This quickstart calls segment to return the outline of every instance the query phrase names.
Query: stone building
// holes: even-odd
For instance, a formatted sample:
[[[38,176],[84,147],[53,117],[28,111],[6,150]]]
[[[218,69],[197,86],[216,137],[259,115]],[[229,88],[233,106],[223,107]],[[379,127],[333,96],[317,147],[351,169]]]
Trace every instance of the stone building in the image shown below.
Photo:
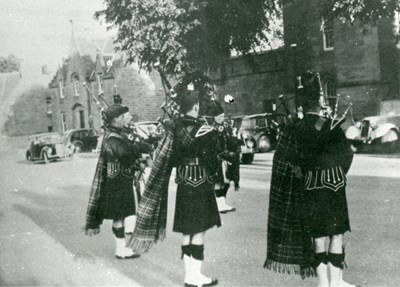
[[[119,94],[123,100],[123,104],[128,106],[136,121],[156,120],[161,113],[160,106],[163,101],[163,91],[158,74],[148,74],[140,70],[134,65],[125,66],[122,54],[114,51],[114,45],[111,38],[98,44],[82,39],[77,39],[72,32],[69,57],[64,60],[49,86],[53,91],[53,120],[54,130],[63,133],[69,129],[90,128],[100,129],[101,123],[100,111],[108,104],[113,104],[113,94]],[[82,43],[86,43],[84,51]]]
[[[227,61],[226,75],[223,80],[219,75],[216,80],[219,98],[224,108],[226,114],[237,115],[244,115],[268,112],[272,112],[274,107],[279,107],[279,96],[285,93],[285,56],[284,49],[280,48],[275,50],[264,52],[255,55],[250,63],[246,59],[239,57],[233,57]],[[233,96],[234,100],[233,104],[223,103],[223,97],[228,94]]]
[[[353,119],[360,119],[366,116],[393,113],[400,113],[400,98],[399,19],[383,20],[375,27],[363,29],[357,24],[352,26],[334,19],[323,19],[319,10],[319,2],[324,0],[285,0],[283,9],[284,45],[280,48],[255,54],[251,57],[232,57],[227,60],[225,73],[213,75],[218,88],[219,100],[223,102],[223,97],[229,93],[235,100],[233,104],[223,103],[227,115],[241,115],[268,112],[281,105],[280,96],[289,100],[290,111],[294,112],[293,94],[298,81],[295,77],[308,69],[320,72],[323,89],[328,97],[340,94],[342,99],[348,96],[353,105]],[[50,83],[51,95],[44,93],[34,104],[42,106],[40,114],[30,116],[39,127],[34,130],[64,132],[71,129],[92,127],[99,131],[101,123],[100,111],[104,104],[99,94],[109,103],[113,102],[113,94],[119,94],[137,121],[156,120],[161,114],[160,106],[164,100],[164,93],[158,73],[141,73],[135,64],[125,66],[123,54],[115,52],[112,40],[90,41],[76,38],[72,32],[69,56],[62,63]],[[26,115],[37,112],[28,104],[19,106],[24,107]],[[346,107],[345,102],[340,102],[339,109],[342,113]],[[32,130],[9,128],[30,134]],[[21,120],[16,119],[14,126],[19,125]]]
[[[283,10],[284,37],[286,56],[287,80],[293,79],[295,75],[305,70],[310,69],[320,72],[323,86],[326,94],[331,97],[339,93],[342,97],[349,95],[352,103],[354,116],[360,119],[365,116],[391,112],[396,112],[400,113],[400,109],[385,110],[385,108],[400,100],[399,87],[399,53],[398,38],[399,34],[398,19],[382,20],[377,26],[364,29],[357,24],[351,25],[347,23],[343,23],[337,19],[323,19],[319,11],[320,0],[298,1],[286,0]]]
[[[324,0],[309,0],[305,1],[286,0],[283,7],[284,47],[276,50],[253,55],[252,62],[248,63],[244,58],[233,58],[228,61],[227,76],[225,80],[219,80],[219,89],[222,95],[227,94],[234,95],[236,105],[225,104],[226,110],[234,115],[264,112],[270,110],[271,103],[275,102],[279,105],[278,97],[282,94],[287,98],[293,98],[295,87],[298,83],[296,77],[308,69],[320,72],[324,92],[328,97],[340,94],[342,99],[348,98],[353,105],[352,111],[355,119],[360,119],[366,116],[391,113],[400,113],[400,105],[399,40],[399,19],[383,20],[375,27],[364,29],[357,24],[353,25],[343,23],[337,19],[322,19],[319,8],[319,2]],[[339,100],[339,112],[344,112],[347,106],[344,100]],[[331,104],[335,104],[335,99],[330,99]]]

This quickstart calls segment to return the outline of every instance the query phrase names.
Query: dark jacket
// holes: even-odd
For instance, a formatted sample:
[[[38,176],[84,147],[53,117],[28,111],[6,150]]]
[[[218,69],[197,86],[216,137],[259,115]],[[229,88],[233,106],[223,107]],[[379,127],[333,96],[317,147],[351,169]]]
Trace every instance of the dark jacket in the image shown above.
[[[211,127],[206,127],[200,122],[193,118],[185,115],[181,120],[177,128],[176,137],[176,145],[174,149],[176,151],[174,155],[176,166],[184,164],[192,159],[198,158],[200,163],[212,177],[217,172],[218,164],[217,156],[219,149],[217,144],[218,140],[218,136],[215,130]],[[199,131],[199,136],[195,136]]]
[[[331,119],[323,118],[315,114],[305,114],[303,120],[298,124],[297,135],[300,153],[300,165],[303,171],[322,170],[338,166],[342,167],[343,171],[347,173],[352,163],[353,155],[348,141],[340,125],[336,125],[333,129],[333,124]]]
[[[137,168],[137,159],[141,153],[147,153],[152,150],[150,145],[131,141],[123,129],[113,127],[109,127],[105,133],[99,158],[99,162],[104,167],[100,169],[96,173],[92,188],[94,190],[98,189],[98,207],[96,205],[98,222],[104,219],[122,219],[136,213],[136,209],[133,188],[133,184]],[[95,179],[101,175],[101,181]],[[99,184],[99,189],[93,187]],[[94,208],[90,206],[88,209]]]

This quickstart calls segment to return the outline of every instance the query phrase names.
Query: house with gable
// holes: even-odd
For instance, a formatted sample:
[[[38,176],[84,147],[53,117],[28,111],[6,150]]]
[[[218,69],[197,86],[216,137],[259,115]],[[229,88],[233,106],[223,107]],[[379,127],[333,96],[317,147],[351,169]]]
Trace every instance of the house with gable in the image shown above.
[[[99,47],[102,41],[89,41],[85,39],[78,39],[72,31],[68,58],[62,60],[62,62],[49,85],[53,92],[52,105],[52,118],[54,130],[63,133],[70,129],[87,128],[92,125],[91,108],[92,101],[84,87],[83,83],[88,81],[95,67],[96,51]]]
[[[119,93],[124,105],[128,106],[136,121],[146,121],[151,120],[156,121],[161,112],[160,107],[164,99],[164,91],[158,74],[154,73],[149,74],[142,71],[134,64],[125,65],[122,53],[115,51],[115,46],[112,39],[108,39],[101,42],[90,42],[84,39],[77,39],[72,32],[69,57],[65,59],[49,85],[54,92],[53,111],[53,118],[55,130],[61,133],[71,129],[90,128],[100,130],[101,124],[101,109],[113,103],[113,96]]]

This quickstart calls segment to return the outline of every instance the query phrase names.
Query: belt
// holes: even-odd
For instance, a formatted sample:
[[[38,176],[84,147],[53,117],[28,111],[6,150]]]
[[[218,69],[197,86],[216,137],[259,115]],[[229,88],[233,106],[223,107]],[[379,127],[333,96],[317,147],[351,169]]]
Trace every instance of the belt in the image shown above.
[[[197,158],[186,158],[182,160],[181,165],[199,165],[199,158],[195,157]]]

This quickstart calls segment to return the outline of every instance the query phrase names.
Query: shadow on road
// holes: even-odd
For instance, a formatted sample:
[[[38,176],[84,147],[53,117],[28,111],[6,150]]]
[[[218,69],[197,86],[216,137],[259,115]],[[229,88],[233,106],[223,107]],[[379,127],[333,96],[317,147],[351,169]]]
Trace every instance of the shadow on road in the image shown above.
[[[161,249],[154,247],[150,255],[143,256],[138,260],[123,262],[114,260],[114,243],[109,222],[102,225],[101,233],[93,237],[84,236],[82,229],[84,224],[89,190],[88,185],[75,184],[56,188],[54,192],[41,194],[22,190],[18,194],[28,200],[28,204],[15,204],[14,208],[28,217],[57,242],[61,244],[79,260],[93,261],[100,258],[122,273],[146,286],[170,286],[172,281],[180,286],[183,273],[179,271],[171,272],[171,268],[182,270],[178,257],[179,241],[170,244],[162,243]],[[347,259],[350,268],[345,272],[349,282],[371,286],[398,286],[397,279],[393,277],[399,265],[400,251],[398,245],[400,218],[398,188],[400,184],[400,179],[369,176],[349,176],[347,194],[352,232],[345,235]],[[224,217],[224,224],[221,229],[212,231],[222,237],[224,252],[219,249],[216,242],[210,241],[207,247],[218,265],[216,274],[220,274],[221,286],[302,286],[309,286],[311,282],[300,278],[280,275],[265,270],[261,266],[249,266],[248,264],[256,259],[263,260],[264,253],[260,254],[260,247],[265,246],[268,204],[264,190],[260,199],[261,192],[245,193],[238,193],[241,210]],[[171,260],[170,266],[154,268],[153,257],[162,260]],[[245,249],[238,241],[253,239],[260,244],[247,244]],[[175,243],[174,255],[164,248],[170,248]],[[167,283],[156,277],[166,277],[171,281]],[[170,195],[169,202],[176,200]],[[259,218],[262,213],[266,218]],[[95,281],[94,285],[102,285]],[[171,221],[167,224],[171,228]],[[266,186],[267,192],[270,186]]]

